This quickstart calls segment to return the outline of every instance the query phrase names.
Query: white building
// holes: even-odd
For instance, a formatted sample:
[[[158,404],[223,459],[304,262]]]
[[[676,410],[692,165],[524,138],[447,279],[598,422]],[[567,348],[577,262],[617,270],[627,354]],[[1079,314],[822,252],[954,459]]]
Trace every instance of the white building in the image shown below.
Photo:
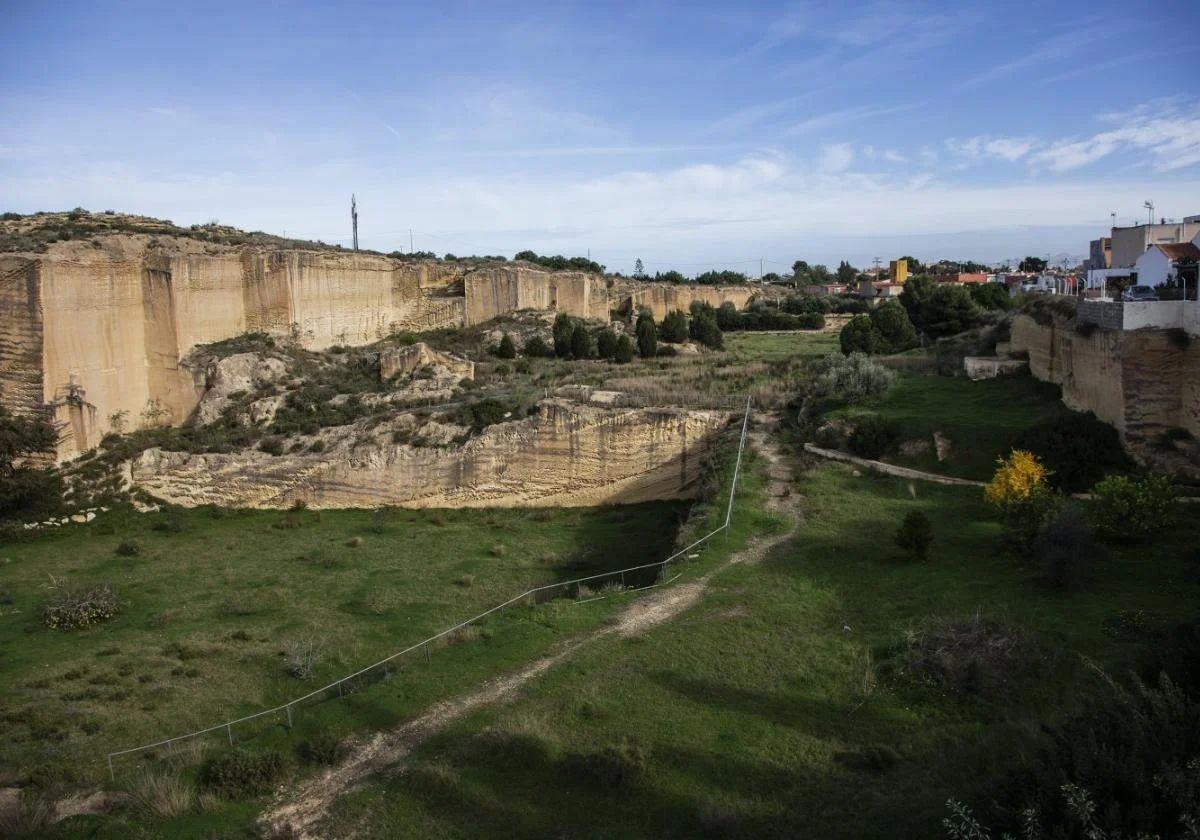
[[[1137,284],[1154,287],[1162,284],[1175,277],[1178,262],[1185,259],[1200,260],[1200,248],[1194,243],[1183,243],[1181,244],[1157,244],[1152,246],[1135,262],[1134,267],[1137,277]]]

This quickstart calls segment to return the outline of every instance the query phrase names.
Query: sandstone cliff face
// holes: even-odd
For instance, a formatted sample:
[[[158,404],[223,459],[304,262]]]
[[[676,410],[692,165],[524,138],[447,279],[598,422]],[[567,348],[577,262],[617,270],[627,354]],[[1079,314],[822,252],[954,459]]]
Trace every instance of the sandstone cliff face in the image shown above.
[[[95,447],[119,415],[126,430],[162,423],[181,424],[192,418],[207,386],[205,372],[181,363],[192,348],[257,330],[287,338],[308,349],[371,343],[393,332],[473,325],[526,308],[606,320],[611,309],[631,311],[647,305],[660,320],[670,309],[685,309],[696,299],[718,306],[727,299],[742,307],[756,291],[748,287],[694,287],[617,282],[578,272],[549,272],[518,263],[483,268],[465,264],[413,263],[365,253],[230,247],[181,238],[124,233],[89,242],[55,243],[46,254],[0,256],[0,384],[6,405],[28,413],[48,406],[63,432],[58,457],[67,459]]]
[[[728,421],[727,413],[662,409],[612,409],[578,405],[557,399],[541,402],[536,416],[492,426],[459,448],[419,447],[393,443],[390,424],[373,430],[368,443],[348,429],[330,430],[326,452],[271,456],[260,451],[198,455],[148,450],[132,465],[133,482],[160,499],[186,506],[209,504],[283,509],[300,500],[312,507],[372,507],[391,504],[406,507],[581,506],[691,497],[697,492],[703,457]]]
[[[1200,340],[1185,341],[1165,330],[1149,329],[1127,331],[1096,329],[1088,334],[1075,331],[1074,322],[1057,319],[1043,326],[1027,315],[1017,315],[1012,322],[1012,350],[1028,352],[1032,375],[1063,386],[1063,402],[1073,409],[1093,412],[1123,435],[1147,439],[1171,428],[1180,427],[1200,436]]]

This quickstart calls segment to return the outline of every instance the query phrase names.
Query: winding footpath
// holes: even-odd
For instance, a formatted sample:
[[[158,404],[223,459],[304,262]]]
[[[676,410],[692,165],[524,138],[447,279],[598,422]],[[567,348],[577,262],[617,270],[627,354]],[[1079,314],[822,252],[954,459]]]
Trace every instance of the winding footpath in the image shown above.
[[[735,553],[723,564],[696,579],[655,589],[630,604],[613,621],[593,631],[557,645],[555,649],[518,670],[492,680],[473,691],[437,703],[425,713],[392,730],[378,733],[365,742],[354,746],[339,764],[283,793],[274,805],[259,820],[266,833],[299,838],[321,838],[320,824],[331,806],[342,796],[363,784],[370,776],[399,767],[417,747],[448,726],[482,707],[514,700],[521,688],[592,641],[611,636],[636,636],[675,618],[702,598],[712,577],[733,563],[758,563],[773,549],[791,539],[800,525],[800,497],[793,493],[793,471],[776,442],[777,414],[754,415],[748,437],[757,454],[766,462],[765,507],[787,520],[787,526],[777,534],[751,538],[743,549]]]

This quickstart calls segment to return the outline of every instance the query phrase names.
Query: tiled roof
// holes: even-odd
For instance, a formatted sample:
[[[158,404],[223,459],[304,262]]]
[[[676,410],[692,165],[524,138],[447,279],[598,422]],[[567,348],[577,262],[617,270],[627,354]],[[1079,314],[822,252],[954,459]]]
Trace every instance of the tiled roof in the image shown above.
[[[1160,244],[1156,246],[1172,261],[1184,259],[1200,260],[1200,247],[1193,243]]]

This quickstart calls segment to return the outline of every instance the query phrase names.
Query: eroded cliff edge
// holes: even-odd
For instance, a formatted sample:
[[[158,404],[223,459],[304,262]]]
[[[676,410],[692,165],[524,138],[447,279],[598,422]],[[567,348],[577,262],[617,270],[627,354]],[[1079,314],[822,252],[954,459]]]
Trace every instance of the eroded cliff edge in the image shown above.
[[[400,506],[404,507],[585,506],[695,497],[700,489],[703,462],[730,418],[727,412],[653,408],[604,408],[556,398],[539,402],[535,415],[492,426],[458,446],[418,446],[395,442],[394,428],[402,419],[354,435],[330,429],[327,447],[316,453],[307,450],[276,456],[255,450],[224,454],[193,454],[150,449],[132,463],[133,484],[160,499],[183,506],[216,505],[236,507],[286,508],[300,501],[313,508]]]

